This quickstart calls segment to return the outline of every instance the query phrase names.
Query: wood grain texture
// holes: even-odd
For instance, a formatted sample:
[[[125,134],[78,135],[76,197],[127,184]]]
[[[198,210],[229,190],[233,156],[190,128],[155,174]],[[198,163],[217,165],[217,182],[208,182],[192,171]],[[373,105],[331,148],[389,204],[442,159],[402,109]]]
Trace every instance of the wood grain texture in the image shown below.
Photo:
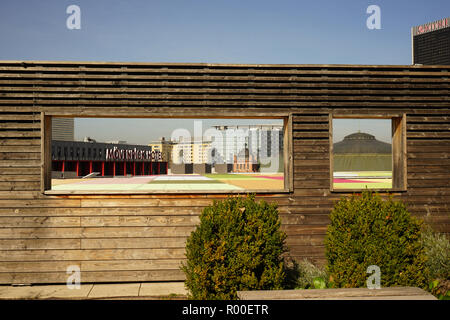
[[[48,168],[49,116],[99,117],[174,117],[197,118],[239,117],[284,118],[288,130],[284,142],[290,152],[284,166],[291,168],[285,180],[291,185],[287,193],[257,194],[257,198],[278,203],[282,228],[288,235],[287,244],[294,259],[307,258],[318,264],[325,264],[323,241],[333,204],[349,192],[331,192],[330,143],[330,117],[402,117],[402,132],[395,138],[403,141],[405,148],[395,155],[407,163],[398,179],[405,182],[404,190],[393,192],[394,198],[404,201],[413,215],[422,218],[441,232],[450,233],[450,158],[450,66],[294,65],[171,63],[56,62],[51,61],[0,61],[0,284],[23,283],[66,283],[66,267],[73,263],[81,267],[83,282],[170,281],[185,279],[179,267],[185,258],[185,240],[198,223],[201,210],[215,199],[224,199],[227,194],[81,194],[51,195],[43,193],[49,183]]]

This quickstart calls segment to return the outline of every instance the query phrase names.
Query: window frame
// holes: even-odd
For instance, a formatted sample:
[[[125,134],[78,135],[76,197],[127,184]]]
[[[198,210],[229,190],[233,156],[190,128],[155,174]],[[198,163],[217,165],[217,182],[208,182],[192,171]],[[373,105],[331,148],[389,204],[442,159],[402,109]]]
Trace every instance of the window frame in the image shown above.
[[[407,191],[407,164],[406,141],[406,113],[388,113],[384,115],[368,113],[369,114],[349,114],[341,112],[329,113],[329,148],[330,170],[330,192],[335,193],[349,193],[360,192],[366,189],[361,188],[339,189],[334,189],[333,176],[334,170],[333,147],[333,119],[391,119],[392,149],[392,188],[379,188],[367,189],[369,190],[384,193],[399,192],[403,192]]]
[[[130,195],[161,194],[206,194],[239,194],[246,193],[269,194],[291,193],[294,191],[293,170],[292,116],[292,112],[283,112],[267,115],[255,115],[251,113],[241,112],[239,116],[233,114],[229,117],[222,114],[216,113],[193,117],[192,114],[188,115],[182,113],[175,116],[157,115],[149,116],[148,113],[144,114],[138,113],[130,113],[125,116],[122,114],[105,114],[83,115],[41,111],[41,193],[45,195],[103,195],[126,194]],[[51,152],[52,130],[52,117],[87,118],[144,118],[191,119],[283,119],[283,137],[284,185],[283,189],[266,189],[226,190],[192,190],[188,191],[182,190],[140,190],[136,191],[120,190],[103,190],[99,191],[93,190],[51,190],[51,173],[52,165]]]

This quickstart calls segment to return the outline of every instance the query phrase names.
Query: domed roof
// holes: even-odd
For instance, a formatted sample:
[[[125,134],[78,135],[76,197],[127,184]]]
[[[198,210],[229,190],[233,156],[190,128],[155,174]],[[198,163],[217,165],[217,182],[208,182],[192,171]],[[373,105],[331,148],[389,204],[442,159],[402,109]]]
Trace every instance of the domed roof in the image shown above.
[[[344,137],[343,141],[338,142],[333,144],[333,152],[336,153],[371,153],[390,154],[392,149],[391,144],[376,140],[375,136],[370,134],[361,132],[356,132],[358,133],[353,133]]]
[[[354,133],[346,136],[345,138],[344,136],[344,140],[376,140],[374,136],[367,133],[363,133],[359,132],[358,133]]]

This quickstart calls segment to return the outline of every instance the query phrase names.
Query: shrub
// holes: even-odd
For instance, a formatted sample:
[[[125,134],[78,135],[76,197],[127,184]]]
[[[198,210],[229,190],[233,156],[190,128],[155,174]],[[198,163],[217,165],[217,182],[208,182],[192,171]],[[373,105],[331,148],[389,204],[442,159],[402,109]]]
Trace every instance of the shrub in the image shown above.
[[[280,229],[280,223],[276,204],[269,204],[264,201],[257,203],[253,194],[246,197],[230,197],[222,201],[214,201],[213,205],[205,208],[200,217],[200,223],[187,240],[186,249],[187,263],[181,266],[186,276],[185,284],[190,293],[190,299],[236,299],[238,290],[266,289],[281,289],[285,277],[283,255],[287,250],[284,244],[286,236]]]
[[[393,201],[391,197],[385,201],[380,196],[369,191],[365,191],[360,195],[354,195],[348,198],[342,198],[335,206],[330,216],[331,223],[328,228],[325,240],[327,263],[327,269],[336,287],[361,287],[366,286],[366,279],[371,275],[366,273],[368,265],[377,265],[381,270],[381,286],[385,287],[398,285],[409,286],[426,287],[427,272],[425,251],[421,241],[421,221],[410,215],[403,203]]]
[[[450,300],[450,241],[446,235],[435,232],[428,225],[422,233],[422,242],[428,259],[426,264],[429,270],[429,276],[428,281],[429,285],[428,288],[430,292],[440,299]]]
[[[308,259],[304,259],[295,265],[298,271],[296,282],[296,289],[304,289],[317,288],[317,289],[326,287],[327,283],[326,279],[328,278],[325,268],[317,266],[309,261]]]
[[[428,258],[426,265],[428,266],[429,270],[429,280],[441,279],[445,279],[450,280],[450,242],[446,235],[434,232],[430,227],[424,229],[422,233],[422,243],[425,249],[425,252]]]

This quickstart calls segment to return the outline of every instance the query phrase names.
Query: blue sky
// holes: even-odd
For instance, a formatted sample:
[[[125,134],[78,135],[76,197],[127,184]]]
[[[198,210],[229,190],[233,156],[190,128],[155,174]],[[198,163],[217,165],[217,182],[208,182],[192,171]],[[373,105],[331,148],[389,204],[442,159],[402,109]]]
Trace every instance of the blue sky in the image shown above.
[[[411,64],[411,47],[410,30],[412,26],[436,20],[450,15],[450,1],[438,0],[370,0],[348,0],[344,1],[328,0],[304,1],[281,0],[277,1],[255,0],[169,0],[154,1],[132,0],[127,1],[111,0],[43,0],[39,1],[1,0],[0,5],[0,60],[58,60],[180,62],[241,63],[386,64]],[[69,30],[66,26],[66,7],[76,3],[81,9],[81,30]],[[381,30],[369,30],[366,26],[367,15],[366,10],[373,3],[381,8]]]
[[[450,0],[347,0],[343,1],[331,0],[299,1],[289,0],[270,1],[262,0],[121,0],[0,0],[0,60],[55,60],[80,61],[180,62],[302,64],[411,64],[411,27],[450,16]],[[77,137],[81,139],[85,136],[99,137],[108,136],[112,140],[126,140],[133,142],[145,143],[142,124],[131,125],[126,121],[92,123],[93,119],[80,120],[76,122]],[[81,8],[81,30],[70,30],[65,26],[68,15],[65,8],[74,4]],[[366,26],[367,15],[366,10],[369,5],[378,5],[381,10],[381,30],[369,30]],[[151,140],[168,133],[163,131],[171,126],[153,126]],[[359,122],[353,126],[348,123],[342,127],[356,131],[361,126]],[[172,129],[180,123],[173,122]],[[379,129],[380,137],[385,130]]]

